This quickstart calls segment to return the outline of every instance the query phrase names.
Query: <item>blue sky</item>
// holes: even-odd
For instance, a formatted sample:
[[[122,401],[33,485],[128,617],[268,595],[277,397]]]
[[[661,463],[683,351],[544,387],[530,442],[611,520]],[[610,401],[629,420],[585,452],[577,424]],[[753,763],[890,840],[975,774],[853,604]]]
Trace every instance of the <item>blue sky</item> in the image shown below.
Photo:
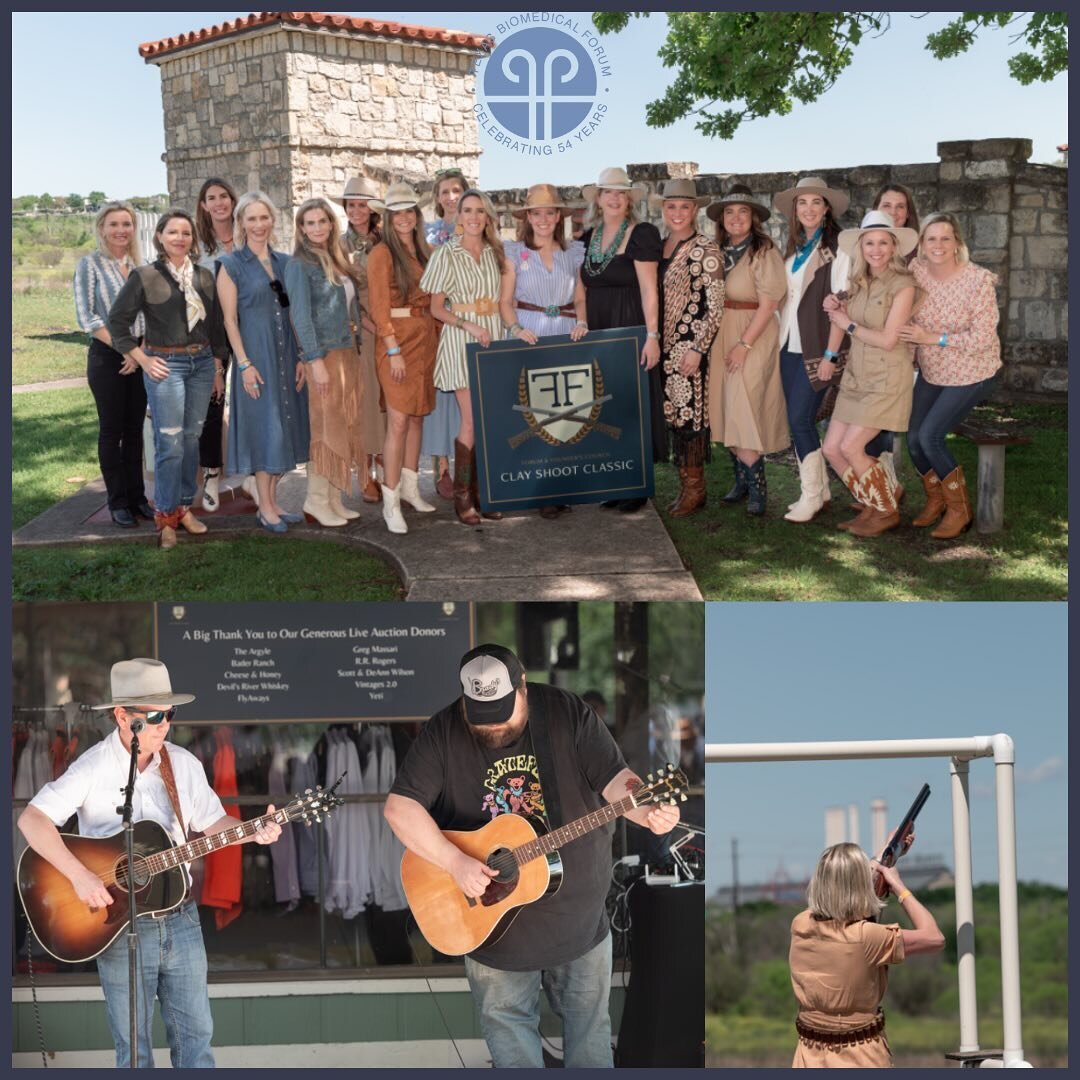
[[[1067,885],[1067,607],[1063,604],[713,604],[708,605],[706,620],[706,740],[711,743],[943,737],[1006,733],[1015,741],[1019,877]],[[740,882],[767,881],[781,865],[793,879],[811,870],[824,845],[824,808],[852,803],[859,805],[864,848],[869,846],[869,806],[872,798],[885,798],[894,826],[925,781],[933,790],[917,824],[917,852],[943,854],[952,866],[951,809],[947,758],[887,761],[714,764],[707,766],[707,862],[709,891],[731,882],[731,837],[738,837]],[[976,882],[997,880],[993,760],[971,762],[973,869]]]
[[[591,181],[604,166],[634,162],[697,161],[702,172],[810,171],[828,166],[935,161],[937,141],[994,137],[1032,138],[1036,162],[1056,160],[1056,145],[1067,140],[1066,75],[1048,83],[1022,88],[1006,70],[1011,31],[986,32],[966,56],[939,63],[924,50],[925,35],[948,21],[944,12],[917,18],[895,12],[889,33],[863,42],[852,67],[817,104],[797,107],[789,116],[745,124],[731,143],[701,138],[687,121],[667,130],[648,129],[644,122],[644,104],[660,93],[669,76],[655,54],[666,27],[665,16],[656,14],[603,41],[612,66],[611,112],[594,136],[570,152],[545,159],[523,159],[482,135],[481,184],[493,188],[527,184],[542,179],[565,185]],[[15,13],[12,18],[13,194],[103,191],[114,197],[165,190],[160,74],[137,55],[137,44],[242,16],[246,12]],[[502,16],[497,12],[368,11],[369,16],[494,34]]]

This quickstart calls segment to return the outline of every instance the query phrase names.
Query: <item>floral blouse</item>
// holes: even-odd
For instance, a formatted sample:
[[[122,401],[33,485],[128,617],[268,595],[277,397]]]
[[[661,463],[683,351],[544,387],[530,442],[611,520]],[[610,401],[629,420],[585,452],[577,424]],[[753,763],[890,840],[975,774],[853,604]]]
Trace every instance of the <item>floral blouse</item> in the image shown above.
[[[917,360],[923,378],[934,386],[972,386],[994,375],[1002,365],[1000,342],[997,331],[999,316],[995,287],[998,277],[989,270],[970,263],[954,279],[940,283],[932,277],[921,259],[914,259],[910,268],[924,296],[912,319],[914,324],[937,335],[947,333],[947,346],[918,345]]]

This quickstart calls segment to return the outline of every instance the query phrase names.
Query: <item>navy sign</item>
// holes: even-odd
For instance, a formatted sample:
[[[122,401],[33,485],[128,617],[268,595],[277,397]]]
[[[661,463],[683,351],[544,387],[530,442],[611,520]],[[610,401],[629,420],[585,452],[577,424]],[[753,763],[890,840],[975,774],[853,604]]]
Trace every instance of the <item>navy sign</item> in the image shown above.
[[[645,327],[590,332],[579,343],[566,336],[545,337],[532,346],[519,341],[496,341],[486,350],[473,342],[466,348],[476,436],[481,509],[508,511],[550,505],[648,497],[654,493],[647,372],[638,363],[645,338]]]

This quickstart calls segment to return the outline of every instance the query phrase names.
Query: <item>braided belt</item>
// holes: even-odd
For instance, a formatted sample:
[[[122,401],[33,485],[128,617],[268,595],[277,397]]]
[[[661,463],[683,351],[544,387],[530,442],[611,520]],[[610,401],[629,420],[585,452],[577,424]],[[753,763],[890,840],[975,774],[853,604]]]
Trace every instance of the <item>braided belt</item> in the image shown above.
[[[843,1031],[829,1031],[815,1028],[807,1024],[798,1015],[794,1021],[799,1038],[813,1046],[832,1047],[851,1045],[875,1039],[883,1034],[885,1026],[884,1014],[879,1011],[877,1017],[869,1023],[856,1028]]]
[[[456,314],[474,314],[482,316],[494,315],[498,313],[499,307],[497,300],[486,297],[482,297],[470,303],[455,303],[451,305],[451,310]]]
[[[521,301],[515,301],[515,306],[521,310],[540,312],[551,318],[564,317],[574,318],[576,314],[573,304],[543,306]]]

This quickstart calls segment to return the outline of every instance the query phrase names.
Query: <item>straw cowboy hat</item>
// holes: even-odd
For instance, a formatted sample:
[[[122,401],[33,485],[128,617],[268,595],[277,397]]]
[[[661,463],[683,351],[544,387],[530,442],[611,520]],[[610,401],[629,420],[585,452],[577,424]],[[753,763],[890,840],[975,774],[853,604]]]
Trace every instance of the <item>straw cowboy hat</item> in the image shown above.
[[[358,178],[348,178],[342,196],[331,196],[332,201],[344,206],[346,200],[351,198],[356,199],[375,200],[379,198],[379,190],[377,184],[371,179],[364,177]]]
[[[567,203],[559,194],[557,188],[549,184],[535,184],[528,189],[525,201],[521,208],[513,210],[512,214],[515,218],[523,219],[529,210],[544,208],[567,210]]]
[[[147,658],[136,658],[118,662],[112,666],[110,679],[111,701],[91,707],[96,710],[103,710],[112,708],[151,705],[173,706],[186,704],[195,700],[194,694],[173,694],[167,667],[161,661]]]
[[[383,199],[370,199],[370,206],[377,211],[398,211],[416,208],[425,204],[428,200],[429,196],[419,197],[411,185],[403,181],[390,185]]]
[[[660,193],[650,195],[648,200],[650,208],[655,209],[661,207],[665,200],[674,199],[693,200],[699,208],[706,205],[710,201],[710,196],[698,196],[695,180],[684,178],[665,180]]]
[[[828,187],[820,177],[804,177],[793,187],[775,194],[773,202],[776,209],[785,215],[790,214],[798,195],[817,194],[822,196],[827,200],[835,218],[842,216],[850,206],[850,198],[846,193]]]
[[[878,210],[871,210],[865,214],[859,227],[842,230],[839,234],[837,241],[839,248],[852,258],[859,247],[862,236],[869,231],[880,230],[888,231],[895,239],[899,253],[905,256],[915,249],[918,243],[919,234],[916,230],[905,227],[897,227],[888,213]]]
[[[632,201],[637,202],[646,197],[646,188],[642,185],[633,185],[625,170],[617,167],[602,170],[596,184],[587,184],[582,187],[582,195],[588,202],[592,202],[600,190],[607,189],[624,191],[628,192]]]
[[[732,185],[728,193],[718,200],[709,205],[706,211],[707,216],[714,221],[721,221],[724,208],[729,205],[747,205],[760,222],[766,222],[771,216],[771,212],[767,206],[755,199],[749,187],[744,184],[737,183]]]

